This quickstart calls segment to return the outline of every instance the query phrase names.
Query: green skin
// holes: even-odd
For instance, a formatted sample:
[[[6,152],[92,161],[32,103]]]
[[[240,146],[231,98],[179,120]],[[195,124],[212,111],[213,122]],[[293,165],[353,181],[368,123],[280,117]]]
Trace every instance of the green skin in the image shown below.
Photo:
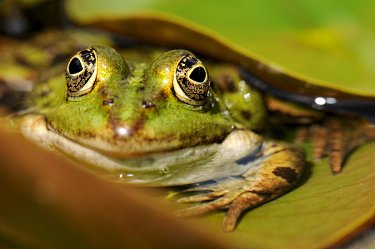
[[[216,180],[210,184],[193,188],[194,191],[211,191],[213,195],[184,198],[180,201],[197,202],[204,200],[213,200],[188,209],[183,215],[198,214],[217,209],[230,207],[224,222],[224,231],[232,231],[240,214],[244,210],[280,196],[296,184],[302,173],[304,156],[300,150],[288,144],[276,142],[266,142],[251,130],[263,130],[266,111],[261,94],[242,81],[235,66],[226,64],[208,63],[205,67],[200,61],[196,64],[206,68],[205,81],[210,77],[210,85],[202,102],[183,95],[175,85],[177,76],[177,67],[184,56],[195,57],[191,52],[184,50],[172,50],[164,53],[159,50],[150,50],[138,52],[134,50],[124,50],[121,54],[107,46],[94,46],[96,57],[96,76],[84,82],[89,86],[82,94],[70,93],[68,89],[70,76],[76,72],[69,71],[69,63],[66,70],[66,80],[63,74],[52,75],[48,80],[38,85],[32,93],[32,107],[20,119],[21,130],[25,136],[49,148],[57,149],[79,160],[96,167],[113,179],[134,183],[156,186],[182,185]],[[250,197],[255,199],[249,202]]]
[[[83,96],[66,101],[66,91],[65,80],[62,76],[57,80],[48,82],[57,92],[49,97],[59,99],[41,111],[47,118],[51,127],[58,132],[71,139],[80,141],[87,146],[92,146],[109,153],[112,153],[127,157],[141,155],[145,153],[167,151],[179,148],[194,146],[199,144],[220,141],[232,130],[233,121],[222,115],[219,105],[211,95],[203,106],[191,106],[178,100],[172,92],[172,83],[177,62],[182,56],[183,50],[170,51],[162,55],[149,65],[145,63],[131,64],[131,69],[119,54],[113,50],[98,46],[96,48],[98,56],[98,73],[95,86],[91,92]],[[121,128],[126,128],[130,134],[122,137],[117,131]],[[37,106],[50,99],[36,99]],[[94,140],[101,140],[97,146],[90,143]],[[144,106],[149,102],[154,103],[149,107]]]
[[[87,146],[92,146],[91,142],[93,138],[101,140],[96,147],[108,153],[113,153],[125,157],[141,155],[145,153],[160,152],[222,140],[231,129],[230,121],[222,116],[217,104],[211,97],[204,106],[192,107],[176,99],[172,92],[172,80],[177,61],[181,58],[182,51],[172,51],[164,54],[149,66],[144,64],[132,65],[132,71],[121,56],[111,49],[107,49],[103,47],[95,47],[98,55],[98,73],[94,89],[90,93],[70,101],[63,101],[57,106],[50,108],[46,114],[50,124],[56,131],[72,139],[76,139],[83,142]],[[127,135],[121,135],[118,130],[122,128],[127,130]],[[145,103],[153,102],[151,107],[144,107]],[[66,92],[62,91],[60,96],[64,99]],[[77,119],[77,113],[84,113],[84,115]],[[107,101],[112,104],[102,104]]]
[[[140,62],[142,56],[136,55],[132,50],[132,57],[136,57],[137,63],[126,62],[120,54],[111,48],[100,46],[95,46],[97,57],[97,73],[95,83],[91,91],[83,96],[67,98],[67,88],[64,76],[59,75],[40,85],[35,89],[33,94],[34,108],[46,118],[50,130],[82,145],[99,152],[109,157],[120,158],[131,158],[140,157],[148,154],[172,151],[195,146],[222,142],[227,135],[237,128],[254,129],[260,130],[263,125],[266,113],[261,95],[247,85],[241,84],[237,70],[229,65],[211,65],[210,77],[218,82],[223,78],[221,74],[225,73],[226,77],[230,76],[239,91],[215,92],[211,88],[204,104],[196,106],[183,102],[176,97],[172,84],[177,64],[184,54],[192,54],[184,50],[174,50],[162,53],[152,61]],[[252,118],[247,120],[240,114],[245,112],[252,113]],[[247,93],[252,95],[248,100],[244,97]],[[50,90],[45,94],[46,85]]]

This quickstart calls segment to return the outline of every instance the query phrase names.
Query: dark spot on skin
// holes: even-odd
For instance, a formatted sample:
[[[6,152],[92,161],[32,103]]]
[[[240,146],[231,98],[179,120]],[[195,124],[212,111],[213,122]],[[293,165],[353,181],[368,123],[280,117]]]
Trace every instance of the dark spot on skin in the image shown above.
[[[102,97],[107,96],[109,95],[105,87],[100,87],[99,90],[99,94],[101,94],[101,96],[104,96]]]
[[[280,177],[284,179],[289,183],[291,184],[296,182],[298,179],[298,175],[296,171],[295,170],[288,167],[277,167],[271,172],[275,175]]]
[[[114,103],[116,99],[120,98],[117,96],[119,95],[110,94],[105,87],[100,87],[99,89],[99,93],[104,100],[103,102],[104,104],[104,101],[112,101],[112,103]]]
[[[45,97],[49,95],[51,92],[51,90],[45,90],[41,92],[39,96],[41,97]]]
[[[94,138],[97,137],[97,134],[96,134],[92,132],[79,132],[78,135],[79,136],[90,138]]]
[[[148,108],[155,107],[155,105],[152,101],[146,100],[142,100],[142,107],[144,108]]]
[[[138,92],[142,92],[146,89],[145,88],[144,86],[139,86],[141,87],[138,87],[137,92],[140,93]],[[141,83],[142,85],[142,82]]]
[[[163,100],[167,99],[167,98],[172,91],[174,94],[174,90],[173,89],[163,88],[161,91],[155,94],[154,95],[152,98],[154,100]]]
[[[267,191],[251,191],[251,193],[257,194],[259,196],[265,197],[267,199],[271,197],[272,197],[272,196],[274,193]]]
[[[236,92],[237,90],[237,88],[233,79],[230,75],[224,75],[220,77],[222,78],[221,79],[224,84],[223,85],[225,89],[225,91],[232,92]]]
[[[252,116],[252,113],[249,111],[241,110],[240,112],[242,117],[247,120],[250,120]]]
[[[112,106],[114,102],[114,100],[112,99],[104,99],[102,103],[104,104],[102,105],[105,105]]]
[[[143,129],[146,119],[146,117],[144,113],[142,113],[141,117],[135,122],[133,126],[132,125],[133,130],[137,131]]]

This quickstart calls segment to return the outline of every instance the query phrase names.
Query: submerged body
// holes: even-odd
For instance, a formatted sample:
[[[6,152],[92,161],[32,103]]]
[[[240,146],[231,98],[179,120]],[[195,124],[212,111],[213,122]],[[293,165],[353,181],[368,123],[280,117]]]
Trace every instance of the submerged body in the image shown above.
[[[181,211],[181,215],[199,214],[218,209],[228,209],[224,222],[224,230],[229,231],[234,229],[237,219],[243,211],[280,196],[295,186],[302,175],[305,160],[304,154],[299,148],[286,143],[266,140],[255,132],[263,130],[266,124],[267,112],[262,94],[248,85],[241,77],[237,66],[224,63],[203,62],[190,52],[185,50],[163,51],[159,49],[123,49],[119,52],[108,46],[96,45],[80,51],[60,66],[37,85],[31,95],[32,103],[18,120],[23,134],[40,144],[60,151],[97,168],[113,179],[145,185],[158,186],[193,185],[189,190],[197,193],[179,200],[183,202],[199,202],[197,205]]]

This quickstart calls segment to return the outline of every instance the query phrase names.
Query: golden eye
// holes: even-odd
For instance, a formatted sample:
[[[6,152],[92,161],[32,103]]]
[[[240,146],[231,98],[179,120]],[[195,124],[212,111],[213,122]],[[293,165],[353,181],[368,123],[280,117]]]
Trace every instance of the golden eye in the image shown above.
[[[176,97],[180,100],[186,103],[196,106],[203,105],[207,98],[210,85],[208,74],[206,69],[203,65],[201,61],[191,55],[185,55],[179,62],[176,69],[175,77],[173,82],[173,86]]]
[[[90,49],[83,50],[79,52],[71,58],[67,66],[65,75],[66,79],[67,87],[67,97],[70,98],[78,97],[86,94],[90,92],[93,88],[95,83],[97,72],[97,58],[96,51],[92,48],[88,48]]]

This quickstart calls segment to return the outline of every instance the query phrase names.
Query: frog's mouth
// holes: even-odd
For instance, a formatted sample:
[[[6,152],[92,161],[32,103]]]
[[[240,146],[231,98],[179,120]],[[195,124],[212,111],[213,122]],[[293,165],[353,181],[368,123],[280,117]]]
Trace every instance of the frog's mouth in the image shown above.
[[[53,131],[48,129],[42,116],[36,116],[34,119],[28,119],[22,123],[21,128],[23,134],[45,147],[56,149],[76,160],[95,167],[114,179],[128,182],[161,186],[191,184],[189,183],[206,181],[212,179],[219,179],[224,176],[233,175],[239,175],[249,169],[241,166],[243,160],[256,154],[262,146],[263,142],[261,137],[250,131],[246,130],[234,130],[220,143],[215,143],[191,147],[160,153],[150,153],[138,157],[126,158],[110,157],[97,150],[84,146],[61,135]]]

